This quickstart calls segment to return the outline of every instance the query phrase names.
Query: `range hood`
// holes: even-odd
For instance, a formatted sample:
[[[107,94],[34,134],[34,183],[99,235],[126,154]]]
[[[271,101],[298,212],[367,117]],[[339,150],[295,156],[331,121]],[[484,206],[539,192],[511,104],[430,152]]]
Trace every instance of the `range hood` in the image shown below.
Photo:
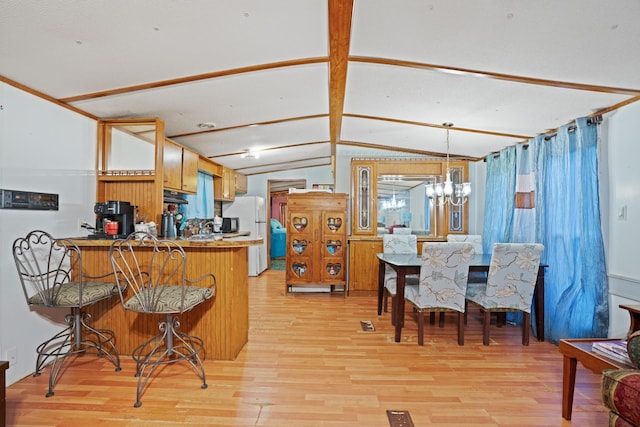
[[[163,198],[163,202],[165,203],[176,204],[189,204],[186,200],[181,197],[180,193],[173,191],[168,190],[164,190]]]

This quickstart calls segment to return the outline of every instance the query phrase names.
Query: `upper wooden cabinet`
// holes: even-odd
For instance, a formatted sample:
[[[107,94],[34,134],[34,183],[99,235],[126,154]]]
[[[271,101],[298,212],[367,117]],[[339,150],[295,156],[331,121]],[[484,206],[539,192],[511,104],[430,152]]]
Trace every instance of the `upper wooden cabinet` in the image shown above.
[[[175,190],[181,192],[195,194],[197,191],[197,179],[199,155],[196,153],[166,138],[164,144],[163,161],[164,165],[163,172],[163,184],[165,189]]]
[[[235,193],[238,194],[246,194],[248,190],[248,187],[247,176],[236,172],[234,173],[235,179]]]
[[[131,118],[127,119],[107,119],[98,121],[98,132],[97,181],[96,202],[104,202],[112,200],[126,201],[138,207],[137,212],[140,218],[160,224],[163,207],[163,150],[165,138],[164,122],[157,118]]]
[[[235,192],[236,184],[235,177],[235,173],[232,169],[222,166],[222,176],[218,178],[214,178],[214,199],[218,201],[233,201],[235,198]]]
[[[162,153],[162,141],[164,137],[164,123],[158,119],[136,118],[138,119],[114,119],[102,120],[98,122],[98,154],[96,170],[99,176],[118,176],[130,178],[156,175],[158,164],[162,165],[159,157]]]

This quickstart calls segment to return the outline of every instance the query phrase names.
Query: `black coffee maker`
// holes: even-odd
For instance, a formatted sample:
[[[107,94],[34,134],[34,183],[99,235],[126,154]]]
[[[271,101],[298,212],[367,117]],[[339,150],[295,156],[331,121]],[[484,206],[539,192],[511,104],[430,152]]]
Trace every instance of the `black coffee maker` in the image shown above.
[[[112,239],[123,238],[134,232],[135,228],[135,210],[136,206],[132,206],[129,202],[123,201],[109,201],[107,202],[99,202],[95,204],[94,209],[96,216],[96,230],[94,234],[89,236],[89,238],[98,239]],[[113,232],[116,228],[113,222],[117,222],[117,231]]]

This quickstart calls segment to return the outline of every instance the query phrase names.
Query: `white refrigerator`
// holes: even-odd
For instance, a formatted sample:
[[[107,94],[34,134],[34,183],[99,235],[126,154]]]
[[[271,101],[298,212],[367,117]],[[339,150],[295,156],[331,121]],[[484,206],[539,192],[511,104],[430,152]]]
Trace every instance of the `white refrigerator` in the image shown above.
[[[248,247],[248,260],[249,276],[257,276],[264,271],[267,267],[269,259],[268,259],[266,238],[267,234],[266,207],[264,198],[257,196],[243,196],[235,198],[233,202],[222,203],[222,217],[235,217],[239,218],[239,231],[250,231],[250,237],[262,237],[265,241],[260,245],[253,245]]]

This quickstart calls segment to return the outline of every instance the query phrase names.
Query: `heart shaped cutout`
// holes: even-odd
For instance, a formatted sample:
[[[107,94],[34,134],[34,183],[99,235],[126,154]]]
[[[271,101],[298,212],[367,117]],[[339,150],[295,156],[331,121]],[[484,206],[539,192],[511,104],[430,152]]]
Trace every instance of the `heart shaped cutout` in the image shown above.
[[[327,242],[327,251],[332,255],[334,255],[340,251],[342,247],[342,243],[341,240],[331,240]]]
[[[342,224],[342,219],[340,218],[331,217],[327,218],[327,225],[328,229],[334,232],[338,231],[340,228]]]
[[[307,242],[306,240],[302,240],[294,239],[292,242],[292,247],[295,253],[299,255],[300,254],[301,254],[306,250],[307,246]]]
[[[305,217],[297,217],[297,216],[292,218],[292,223],[295,229],[300,232],[304,230],[306,227],[308,223],[308,219]]]
[[[298,277],[300,277],[304,276],[307,270],[307,266],[306,263],[295,263],[295,261],[292,265],[292,270],[294,274]]]
[[[335,278],[340,272],[341,270],[341,264],[339,263],[330,263],[326,265],[326,270],[329,275]]]

